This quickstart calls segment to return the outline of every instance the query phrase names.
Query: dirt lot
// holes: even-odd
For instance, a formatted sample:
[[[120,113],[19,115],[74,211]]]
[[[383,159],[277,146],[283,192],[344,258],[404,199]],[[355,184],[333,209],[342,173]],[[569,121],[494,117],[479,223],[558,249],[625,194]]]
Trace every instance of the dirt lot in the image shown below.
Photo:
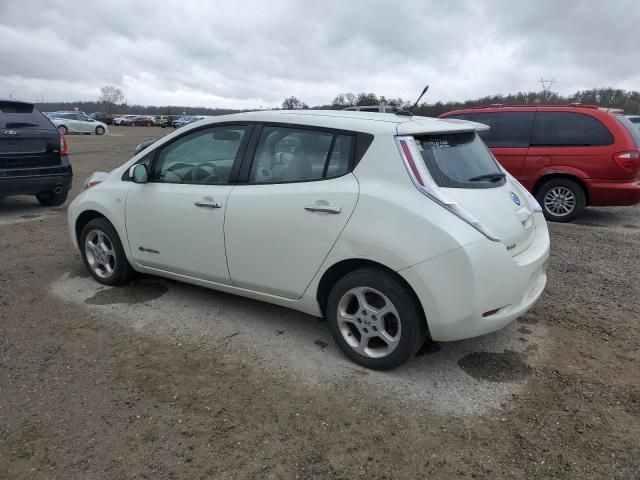
[[[231,478],[578,478],[640,478],[640,208],[592,209],[574,225],[550,225],[553,245],[548,287],[535,309],[501,332],[466,342],[427,345],[420,355],[399,370],[383,373],[363,370],[343,358],[331,342],[325,323],[301,314],[265,304],[151,277],[141,277],[128,287],[108,289],[89,279],[68,238],[65,208],[44,209],[28,197],[0,200],[0,479]],[[76,177],[73,195],[92,171],[111,169],[128,159],[137,143],[167,131],[141,127],[116,127],[106,137],[68,136]]]

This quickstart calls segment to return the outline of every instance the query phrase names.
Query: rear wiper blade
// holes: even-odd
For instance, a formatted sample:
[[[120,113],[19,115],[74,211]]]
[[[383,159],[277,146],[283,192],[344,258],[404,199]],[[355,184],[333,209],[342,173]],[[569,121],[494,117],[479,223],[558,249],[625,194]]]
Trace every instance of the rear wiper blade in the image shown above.
[[[495,173],[481,175],[474,177],[468,179],[468,181],[476,181],[489,180],[492,182],[496,182],[501,180],[505,178],[506,177],[505,173],[497,172]]]

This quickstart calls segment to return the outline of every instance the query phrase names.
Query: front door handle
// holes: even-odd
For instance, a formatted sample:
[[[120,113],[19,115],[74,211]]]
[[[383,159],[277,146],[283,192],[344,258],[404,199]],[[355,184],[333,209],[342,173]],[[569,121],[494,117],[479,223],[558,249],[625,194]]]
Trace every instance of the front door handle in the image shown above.
[[[222,203],[208,200],[204,200],[202,201],[198,201],[194,203],[195,206],[205,208],[209,208],[213,209],[222,207]]]
[[[337,214],[341,213],[341,209],[342,208],[328,205],[320,205],[314,204],[316,205],[308,205],[303,208],[306,210],[312,212],[319,212],[333,214]]]

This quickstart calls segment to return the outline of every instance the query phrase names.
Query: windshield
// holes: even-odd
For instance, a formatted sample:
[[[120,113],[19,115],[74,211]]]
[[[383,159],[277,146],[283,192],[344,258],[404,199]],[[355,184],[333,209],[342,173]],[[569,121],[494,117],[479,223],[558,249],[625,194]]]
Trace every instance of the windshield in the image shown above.
[[[429,172],[438,185],[442,187],[459,188],[492,188],[502,186],[505,182],[505,175],[486,146],[475,132],[416,136],[416,141]]]

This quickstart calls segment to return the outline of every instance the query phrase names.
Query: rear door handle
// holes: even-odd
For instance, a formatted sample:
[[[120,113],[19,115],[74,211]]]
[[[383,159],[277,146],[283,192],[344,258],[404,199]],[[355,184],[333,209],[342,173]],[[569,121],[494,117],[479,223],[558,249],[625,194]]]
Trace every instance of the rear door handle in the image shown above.
[[[319,212],[333,214],[337,214],[341,213],[341,209],[342,208],[333,206],[327,205],[308,205],[304,207],[306,211],[315,212]]]
[[[198,201],[194,203],[195,206],[205,208],[209,208],[213,209],[222,207],[222,203],[218,202],[206,200],[202,200],[204,201]]]

